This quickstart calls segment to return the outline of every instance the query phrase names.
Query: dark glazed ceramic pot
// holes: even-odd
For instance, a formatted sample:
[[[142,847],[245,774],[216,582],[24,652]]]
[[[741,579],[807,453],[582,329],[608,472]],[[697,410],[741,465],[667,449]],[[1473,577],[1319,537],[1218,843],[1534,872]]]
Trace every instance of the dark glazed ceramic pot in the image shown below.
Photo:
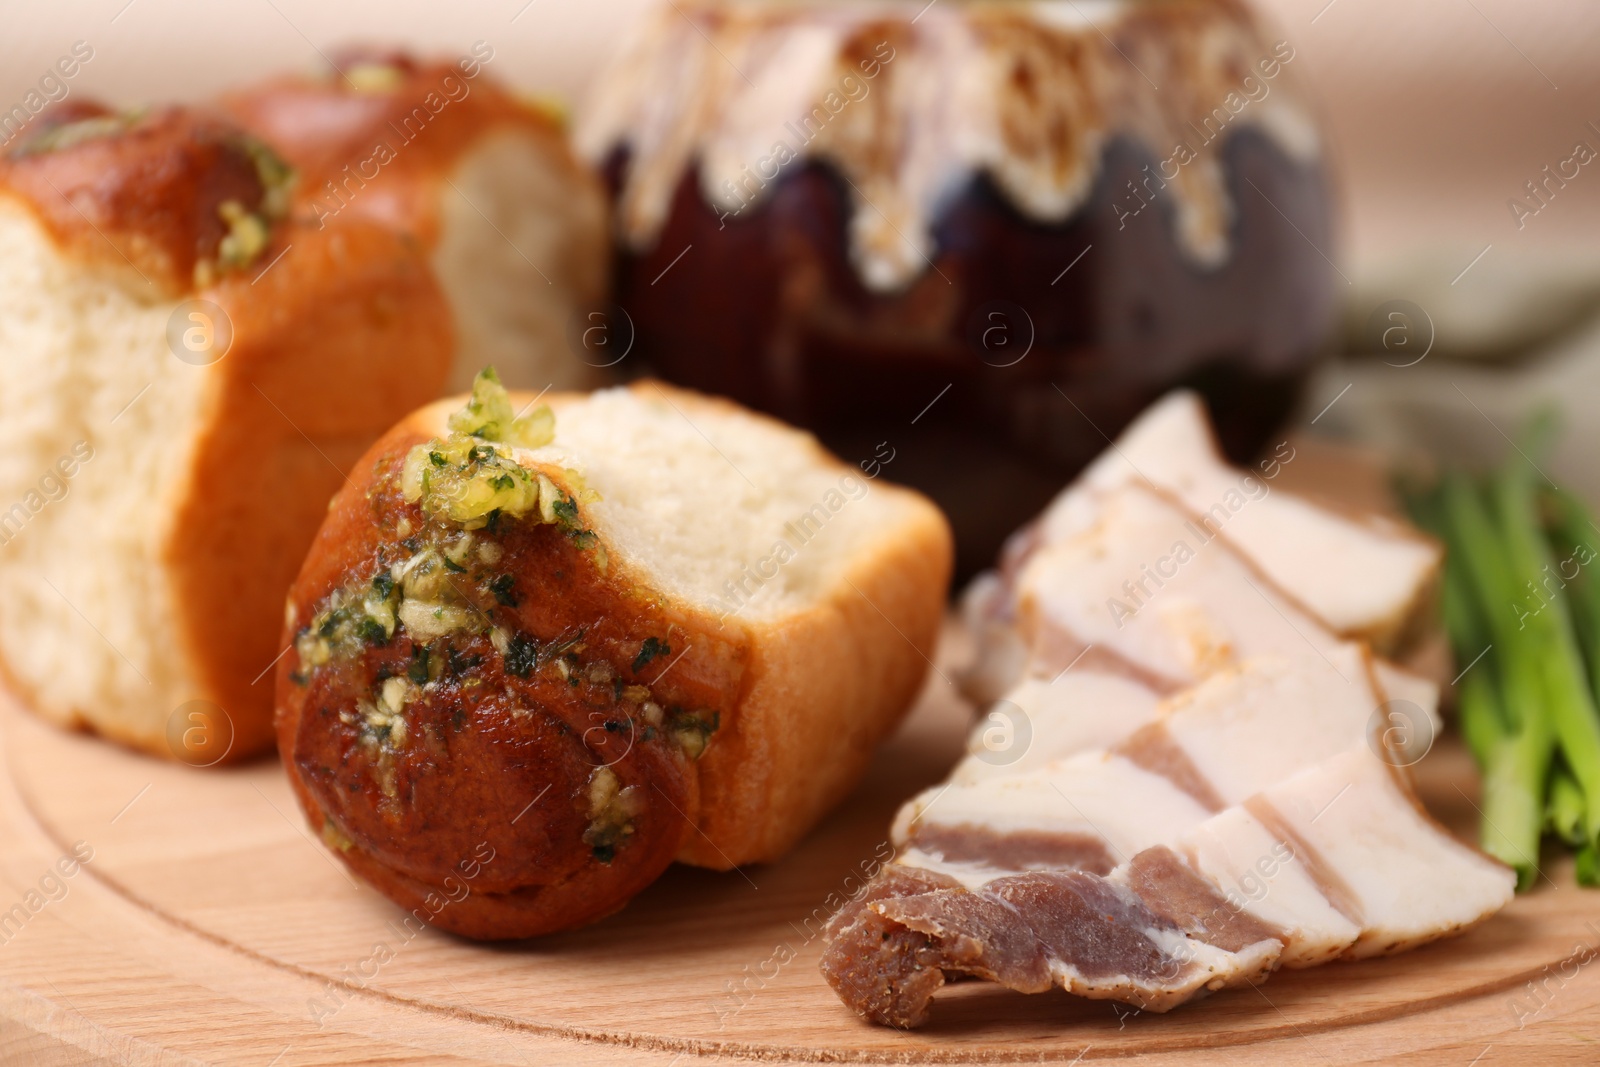
[[[953,519],[963,575],[992,564],[1001,539],[1034,514],[1143,407],[1175,385],[1195,386],[1209,399],[1229,453],[1246,460],[1279,428],[1333,326],[1330,198],[1313,117],[1293,86],[1294,49],[1269,37],[1234,0],[948,1],[723,0],[670,6],[632,41],[604,77],[579,126],[580,148],[606,170],[618,207],[617,305],[633,327],[635,368],[752,404],[810,428],[847,459],[930,493]]]

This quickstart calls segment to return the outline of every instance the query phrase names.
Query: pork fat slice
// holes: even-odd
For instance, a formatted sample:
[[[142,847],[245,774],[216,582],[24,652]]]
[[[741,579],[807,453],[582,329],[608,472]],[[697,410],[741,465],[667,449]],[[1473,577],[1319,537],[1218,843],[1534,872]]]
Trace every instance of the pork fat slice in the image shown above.
[[[1153,408],[1026,533],[968,604],[988,631],[989,683],[1008,687],[973,733],[968,755],[945,782],[906,803],[891,829],[898,856],[829,926],[822,971],[846,1004],[874,1021],[905,1027],[925,1021],[933,995],[950,977],[976,976],[1025,993],[1054,988],[1162,1012],[1213,990],[1259,980],[1273,970],[1394,952],[1461,931],[1494,913],[1513,896],[1513,873],[1453,838],[1430,819],[1412,792],[1407,767],[1425,751],[1431,730],[1409,731],[1413,749],[1397,750],[1384,709],[1397,699],[1435,715],[1435,687],[1372,654],[1367,638],[1392,639],[1406,624],[1439,565],[1435,546],[1394,524],[1348,518],[1277,492],[1207,522],[1205,511],[1242,477],[1219,459],[1197,398],[1179,393]]]
[[[1176,500],[1146,485],[1129,483],[1102,496],[1099,517],[1073,537],[1035,549],[1014,579],[1016,630],[1027,664],[1022,678],[990,714],[1027,722],[1028,742],[1000,760],[981,752],[958,767],[957,777],[1001,773],[1042,764],[1083,749],[1110,745],[1154,719],[1160,700],[1254,657],[1275,656],[1309,679],[1330,673],[1346,687],[1357,685],[1368,670],[1367,657],[1285,593],[1230,544],[1204,539],[1200,527]],[[1369,716],[1386,700],[1403,698],[1415,707],[1424,727],[1437,727],[1437,693],[1430,684],[1385,661],[1371,664],[1383,683],[1384,698],[1365,706]],[[1419,758],[1435,729],[1409,731]],[[989,737],[979,729],[975,743]]]
[[[1043,542],[1052,543],[1069,538],[1098,518],[1098,497],[1128,483],[1145,482],[1171,494],[1196,516],[1200,525],[1237,546],[1273,581],[1339,634],[1370,639],[1380,646],[1402,633],[1437,574],[1441,557],[1436,544],[1401,525],[1378,517],[1342,515],[1303,498],[1273,489],[1267,473],[1232,468],[1221,455],[1199,395],[1179,390],[1151,407],[1047,509],[1041,521]]]

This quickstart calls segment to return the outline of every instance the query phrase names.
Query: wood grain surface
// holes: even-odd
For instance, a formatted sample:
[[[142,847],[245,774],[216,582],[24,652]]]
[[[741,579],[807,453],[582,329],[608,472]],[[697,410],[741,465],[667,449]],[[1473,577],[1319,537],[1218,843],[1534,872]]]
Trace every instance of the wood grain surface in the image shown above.
[[[1113,1057],[1160,1065],[1405,1063],[1461,1066],[1600,1062],[1600,896],[1574,887],[1570,860],[1552,858],[1546,880],[1492,921],[1461,938],[1390,959],[1276,974],[1264,986],[1224,992],[1161,1017],[1058,993],[1026,997],[972,982],[942,992],[927,1028],[907,1033],[861,1023],[834,998],[817,971],[821,923],[887,853],[886,828],[900,800],[942,777],[958,754],[971,713],[948,682],[965,644],[953,624],[921,702],[856,794],[783,862],[724,874],[676,867],[620,914],[587,929],[531,942],[485,947],[424,928],[343,871],[305,826],[275,760],[215,771],[164,763],[53,729],[0,695],[0,1059],[7,1063],[230,1064],[690,1064],[698,1062],[1083,1062]],[[1437,816],[1466,837],[1476,820],[1474,773],[1460,745],[1447,735],[1417,768],[1424,798]]]
[[[1162,1064],[1406,1062],[1456,1064],[1507,1062],[1523,1047],[1541,1064],[1600,1059],[1600,984],[1587,958],[1600,950],[1600,894],[1575,889],[1569,862],[1553,863],[1550,881],[1468,936],[1391,959],[1276,975],[1261,988],[1226,992],[1162,1017],[1057,994],[1026,997],[971,983],[942,994],[929,1027],[908,1034],[861,1023],[838,1004],[817,972],[820,923],[886,851],[884,831],[900,799],[942,776],[957,753],[968,712],[936,674],[913,719],[881,755],[870,779],[849,803],[782,863],[723,874],[676,867],[621,914],[591,928],[529,943],[484,947],[419,927],[385,899],[351,880],[306,829],[275,761],[219,772],[163,763],[59,732],[9,703],[0,713],[6,772],[0,796],[0,1050],[14,1062],[300,1064],[323,1063],[687,1063],[703,1057],[791,1062],[999,1062],[1137,1056]],[[1430,808],[1464,833],[1475,819],[1469,761],[1448,739],[1418,767]],[[69,878],[56,864],[74,848],[93,857]]]

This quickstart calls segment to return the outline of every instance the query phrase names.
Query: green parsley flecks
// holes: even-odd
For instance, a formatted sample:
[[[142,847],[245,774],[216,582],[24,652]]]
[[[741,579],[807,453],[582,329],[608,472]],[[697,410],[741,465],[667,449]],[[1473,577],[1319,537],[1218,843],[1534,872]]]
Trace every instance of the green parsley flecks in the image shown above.
[[[297,634],[295,644],[303,674],[333,660],[353,658],[369,646],[388,644],[402,625],[415,644],[423,645],[453,633],[484,631],[492,625],[487,615],[473,604],[465,591],[471,582],[455,578],[467,572],[469,564],[484,557],[474,533],[464,531],[423,548],[403,562],[379,571],[369,582],[336,591],[309,624]]]
[[[474,535],[464,531],[453,539],[428,545],[391,570],[403,594],[396,614],[414,642],[426,643],[454,633],[482,631],[491,625],[489,618],[467,595],[468,582],[456,576],[465,574],[472,556]]]
[[[670,644],[653,636],[647,638],[642,642],[640,650],[632,664],[633,673],[638,673],[653,660],[659,657],[665,657],[671,653]]]
[[[332,659],[355,655],[369,645],[387,643],[394,635],[399,620],[398,611],[402,603],[400,588],[391,573],[384,571],[369,582],[337,591],[308,626],[297,635],[295,645],[303,671],[318,668]]]

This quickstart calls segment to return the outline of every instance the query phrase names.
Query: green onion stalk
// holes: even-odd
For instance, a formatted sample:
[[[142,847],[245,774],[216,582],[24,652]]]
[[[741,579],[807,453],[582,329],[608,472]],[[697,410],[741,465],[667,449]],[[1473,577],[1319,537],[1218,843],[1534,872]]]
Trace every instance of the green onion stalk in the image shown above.
[[[1564,595],[1542,584],[1555,566],[1539,519],[1538,484],[1530,474],[1531,464],[1511,462],[1495,485],[1512,570],[1522,581],[1527,594],[1539,598],[1531,615],[1523,616],[1522,629],[1534,635],[1545,684],[1545,708],[1568,766],[1584,793],[1584,837],[1589,844],[1600,840],[1600,717]]]
[[[1457,699],[1464,738],[1483,771],[1482,847],[1517,870],[1520,888],[1527,889],[1537,877],[1540,839],[1547,832],[1576,849],[1579,882],[1600,884],[1600,707],[1600,567],[1593,574],[1583,569],[1600,560],[1600,530],[1578,498],[1548,486],[1528,453],[1538,454],[1551,433],[1551,419],[1536,420],[1524,447],[1483,484],[1459,472],[1446,475],[1435,490],[1410,494],[1409,502],[1417,522],[1440,536],[1449,551],[1442,592],[1444,622],[1459,662],[1468,664],[1458,683]]]
[[[1539,843],[1545,819],[1545,787],[1554,749],[1553,732],[1544,711],[1547,685],[1535,636],[1514,606],[1518,592],[1507,535],[1483,497],[1465,475],[1448,476],[1442,489],[1448,547],[1458,563],[1467,593],[1460,598],[1472,606],[1457,608],[1458,617],[1481,620],[1482,630],[1475,633],[1458,619],[1457,656],[1477,656],[1487,648],[1494,656],[1484,679],[1473,679],[1473,672],[1486,665],[1482,662],[1467,670],[1461,703],[1464,730],[1483,767],[1482,843],[1485,850],[1517,870],[1519,887],[1528,889],[1538,872]],[[1472,642],[1462,647],[1461,636]]]

